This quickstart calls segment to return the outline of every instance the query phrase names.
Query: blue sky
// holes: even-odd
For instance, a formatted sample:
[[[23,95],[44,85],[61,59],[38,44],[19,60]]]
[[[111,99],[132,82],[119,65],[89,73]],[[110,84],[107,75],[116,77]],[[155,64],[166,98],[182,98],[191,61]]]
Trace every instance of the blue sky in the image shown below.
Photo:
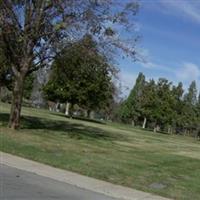
[[[140,10],[137,16],[138,32],[142,37],[142,38],[138,45],[138,48],[146,61],[145,63],[134,62],[130,59],[123,59],[119,60],[120,78],[123,86],[122,90],[124,95],[128,94],[129,90],[126,90],[126,86],[131,89],[139,72],[143,72],[149,80],[151,78],[157,79],[160,77],[165,77],[176,84],[180,81],[182,81],[186,89],[192,80],[196,80],[199,88],[200,88],[200,0],[140,0]]]

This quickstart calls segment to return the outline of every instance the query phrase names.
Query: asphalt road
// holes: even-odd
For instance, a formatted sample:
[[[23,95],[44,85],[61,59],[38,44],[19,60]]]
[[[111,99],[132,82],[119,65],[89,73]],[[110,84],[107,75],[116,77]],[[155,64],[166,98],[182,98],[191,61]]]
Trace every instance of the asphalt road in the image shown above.
[[[117,200],[112,198],[99,194],[79,188],[75,186],[57,181],[31,173],[13,168],[4,165],[0,165],[0,200]]]

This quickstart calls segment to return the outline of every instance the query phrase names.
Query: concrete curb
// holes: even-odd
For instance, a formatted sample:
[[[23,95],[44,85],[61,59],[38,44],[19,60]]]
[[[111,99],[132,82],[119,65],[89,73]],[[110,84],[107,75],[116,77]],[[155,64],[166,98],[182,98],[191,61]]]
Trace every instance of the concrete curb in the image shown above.
[[[99,193],[115,198],[126,200],[169,200],[169,199],[140,191],[133,189],[117,185],[112,184],[107,182],[88,177],[71,172],[65,170],[59,169],[43,164],[33,161],[29,160],[9,154],[1,152],[0,153],[0,164],[2,164],[22,170],[34,173],[38,175],[50,178],[59,181],[73,185],[78,187],[84,189]]]

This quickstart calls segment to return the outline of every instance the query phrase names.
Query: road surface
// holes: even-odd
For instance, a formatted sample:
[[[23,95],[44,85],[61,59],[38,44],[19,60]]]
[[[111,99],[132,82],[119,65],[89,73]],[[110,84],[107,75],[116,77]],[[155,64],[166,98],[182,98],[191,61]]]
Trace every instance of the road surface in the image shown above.
[[[31,173],[17,169],[13,168],[0,164],[0,200],[117,200],[112,198],[93,192],[87,190],[81,189],[75,186],[57,181]]]

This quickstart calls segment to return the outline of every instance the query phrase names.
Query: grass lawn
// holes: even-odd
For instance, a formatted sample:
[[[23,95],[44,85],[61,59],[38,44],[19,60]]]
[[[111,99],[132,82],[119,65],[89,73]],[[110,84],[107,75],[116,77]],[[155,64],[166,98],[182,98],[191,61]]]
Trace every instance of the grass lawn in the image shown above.
[[[175,199],[181,199],[196,200],[200,199],[200,143],[193,138],[171,135],[158,134],[148,131],[143,131],[130,126],[115,124],[103,124],[72,119],[67,119],[63,114],[54,113],[39,109],[23,108],[22,129],[18,131],[11,130],[6,127],[9,115],[9,105],[0,103],[0,150],[6,152],[68,170],[114,183],[157,194]]]

